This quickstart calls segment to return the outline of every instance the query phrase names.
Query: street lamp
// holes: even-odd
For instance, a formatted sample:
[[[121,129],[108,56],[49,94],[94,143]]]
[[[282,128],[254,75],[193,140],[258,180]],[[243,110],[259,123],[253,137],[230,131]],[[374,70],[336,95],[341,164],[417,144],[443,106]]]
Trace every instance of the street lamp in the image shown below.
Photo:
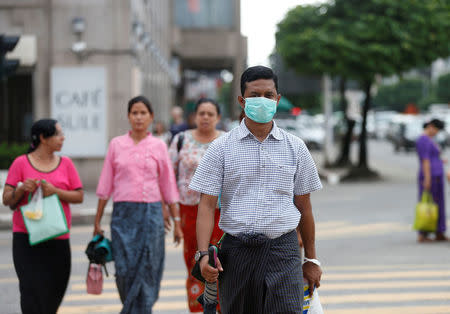
[[[84,18],[80,17],[76,17],[72,19],[72,30],[74,34],[80,37],[84,32],[86,27]]]
[[[72,31],[77,38],[77,41],[72,44],[71,50],[78,58],[80,62],[92,55],[100,54],[105,55],[130,55],[134,56],[135,54],[133,50],[129,49],[92,49],[94,48],[88,49],[86,42],[81,40],[83,35],[86,30],[86,23],[84,17],[74,17],[71,23]]]
[[[82,41],[81,38],[86,28],[85,22],[84,18],[80,17],[76,17],[72,19],[71,27],[72,25],[72,32],[76,35],[77,39],[77,41],[72,44],[72,52],[74,52],[78,57],[81,60],[83,57],[84,52],[87,50],[87,46],[86,42]]]

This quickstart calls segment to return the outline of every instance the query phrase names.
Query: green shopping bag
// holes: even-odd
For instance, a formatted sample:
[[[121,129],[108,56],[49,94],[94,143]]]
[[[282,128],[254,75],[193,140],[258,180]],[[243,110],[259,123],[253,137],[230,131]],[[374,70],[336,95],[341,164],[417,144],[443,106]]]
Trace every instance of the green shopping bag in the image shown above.
[[[29,203],[20,208],[26,228],[29,234],[29,241],[30,245],[34,245],[68,233],[69,231],[64,211],[57,195],[54,194],[48,197],[42,197],[42,191],[40,186],[31,200],[31,192],[29,198]]]
[[[435,232],[437,227],[438,215],[438,206],[433,200],[432,195],[427,191],[423,191],[421,200],[416,206],[415,215],[415,219],[413,227],[415,230],[429,232]]]

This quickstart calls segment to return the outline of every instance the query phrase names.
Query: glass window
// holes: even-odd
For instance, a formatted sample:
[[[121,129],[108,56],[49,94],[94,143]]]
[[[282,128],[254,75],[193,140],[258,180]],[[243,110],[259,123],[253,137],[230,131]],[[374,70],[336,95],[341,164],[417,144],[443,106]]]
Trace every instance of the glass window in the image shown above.
[[[174,0],[174,17],[176,25],[182,28],[233,28],[234,24],[234,0]]]

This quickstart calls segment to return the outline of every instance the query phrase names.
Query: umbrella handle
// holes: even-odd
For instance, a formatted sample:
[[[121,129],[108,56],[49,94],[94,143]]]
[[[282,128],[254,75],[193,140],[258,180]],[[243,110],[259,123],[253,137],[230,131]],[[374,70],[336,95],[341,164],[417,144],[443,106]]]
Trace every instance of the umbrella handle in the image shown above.
[[[208,251],[209,261],[209,265],[215,268],[217,267],[217,254],[218,250],[216,246],[213,245],[209,247]]]

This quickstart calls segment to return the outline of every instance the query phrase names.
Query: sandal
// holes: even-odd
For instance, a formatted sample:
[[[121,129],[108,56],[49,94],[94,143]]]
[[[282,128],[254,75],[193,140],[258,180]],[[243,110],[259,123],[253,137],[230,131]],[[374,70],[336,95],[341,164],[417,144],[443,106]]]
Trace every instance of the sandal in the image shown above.
[[[437,233],[435,239],[435,241],[449,241],[449,238],[447,237],[442,233]]]
[[[424,235],[420,234],[419,233],[417,240],[417,242],[421,243],[432,242],[433,240]]]

